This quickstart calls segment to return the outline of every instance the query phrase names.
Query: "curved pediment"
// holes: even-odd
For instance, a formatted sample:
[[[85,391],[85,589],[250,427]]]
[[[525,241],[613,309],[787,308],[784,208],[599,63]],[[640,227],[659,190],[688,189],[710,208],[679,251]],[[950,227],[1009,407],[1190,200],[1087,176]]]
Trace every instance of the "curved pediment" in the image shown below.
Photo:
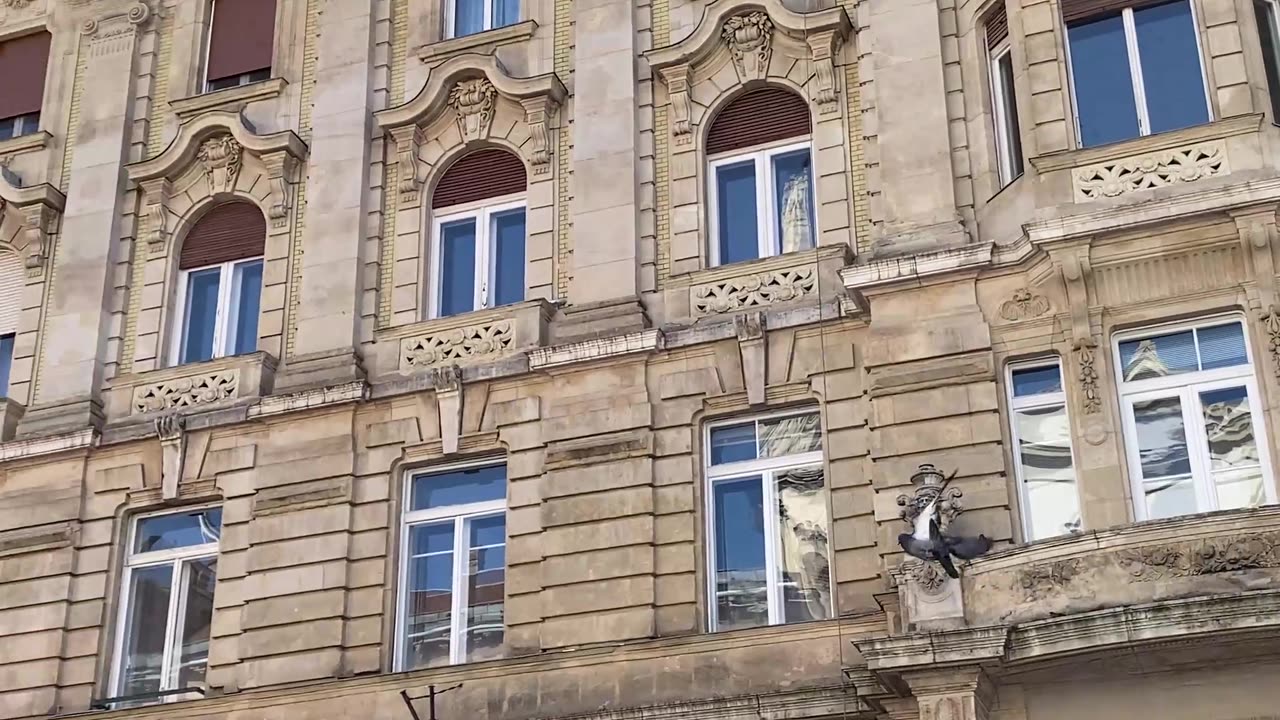
[[[704,7],[702,16],[696,28],[685,38],[671,45],[645,52],[655,71],[683,65],[694,66],[701,64],[723,47],[737,53],[753,50],[753,46],[762,42],[767,47],[766,36],[775,30],[796,38],[805,38],[822,33],[833,33],[842,38],[847,37],[851,29],[851,24],[845,9],[838,7],[811,13],[798,13],[788,9],[778,0],[716,0]]]
[[[174,179],[194,164],[206,150],[205,145],[208,140],[230,136],[240,148],[260,157],[274,153],[282,153],[298,160],[305,158],[308,148],[299,136],[288,130],[266,135],[258,135],[239,112],[211,112],[199,116],[180,126],[177,135],[164,151],[152,159],[130,164],[126,168],[130,180],[136,183],[161,178]]]

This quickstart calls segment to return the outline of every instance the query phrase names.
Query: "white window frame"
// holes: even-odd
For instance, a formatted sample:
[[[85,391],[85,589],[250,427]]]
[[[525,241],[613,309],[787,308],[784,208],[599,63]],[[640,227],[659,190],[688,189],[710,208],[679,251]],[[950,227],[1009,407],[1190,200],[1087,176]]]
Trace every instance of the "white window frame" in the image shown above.
[[[718,632],[716,573],[715,485],[719,482],[741,480],[758,473],[763,484],[763,505],[765,533],[765,566],[768,602],[768,625],[777,625],[786,622],[782,615],[784,594],[779,571],[780,563],[778,556],[781,541],[776,514],[778,505],[776,474],[782,471],[818,466],[823,469],[824,489],[828,494],[828,510],[830,510],[828,469],[825,458],[826,439],[820,410],[816,408],[794,409],[744,417],[728,418],[703,424],[703,469],[705,481],[705,519],[707,572],[706,579],[708,628],[710,632]],[[754,422],[759,443],[759,422],[814,414],[819,418],[818,431],[823,443],[823,449],[795,455],[715,465],[711,464],[711,434],[714,429]],[[829,511],[827,531],[831,533],[833,520]],[[836,614],[833,578],[832,615]]]
[[[414,511],[410,510],[412,499],[412,484],[415,477],[488,467],[503,467],[505,477],[507,465],[506,459],[490,457],[469,462],[406,471],[403,479],[398,578],[399,591],[396,605],[394,671],[399,672],[410,670],[406,661],[408,646],[407,630],[409,593],[410,529],[416,525],[439,522],[452,519],[454,523],[453,571],[449,665],[466,663],[466,612],[468,607],[466,563],[462,562],[469,544],[465,531],[466,521],[506,514],[508,507],[506,499],[456,505]],[[504,559],[504,573],[507,566]]]
[[[1271,25],[1271,30],[1273,41],[1277,46],[1274,50],[1277,63],[1280,63],[1280,0],[1257,0],[1269,8],[1269,18],[1256,17],[1257,13],[1255,11],[1255,22],[1260,24],[1266,22]],[[1270,103],[1272,110],[1272,122],[1280,125],[1280,113],[1276,113],[1276,108],[1280,107],[1280,87],[1274,87],[1268,87],[1269,94],[1273,99]],[[1262,46],[1262,37],[1259,32],[1259,48],[1262,55],[1262,61],[1264,65],[1268,63],[1266,50]],[[1274,68],[1276,76],[1280,79],[1280,66]],[[1264,78],[1267,76],[1264,67]]]
[[[187,585],[182,581],[190,561],[219,557],[219,543],[215,542],[151,552],[133,552],[138,526],[143,520],[164,515],[183,514],[216,508],[216,504],[148,512],[132,517],[125,540],[125,559],[122,570],[110,682],[112,695],[120,696],[123,692],[126,639],[131,631],[129,616],[133,597],[132,588],[133,573],[139,569],[172,564],[171,595],[166,621],[165,650],[162,665],[161,691],[176,689],[178,644],[176,635],[182,612],[187,603]],[[185,699],[183,692],[154,699],[158,703],[175,702]]]
[[[1070,429],[1071,425],[1070,410],[1065,391],[1066,380],[1061,359],[1055,355],[1007,363],[1005,370],[1006,396],[1009,408],[1008,419],[1013,463],[1018,490],[1023,537],[1025,541],[1030,542],[1063,535],[1055,535],[1038,538],[1033,535],[1030,509],[1031,505],[1020,450],[1020,435],[1018,431],[1017,412],[1021,410],[1045,409],[1061,406]],[[1051,367],[1057,368],[1062,389],[1055,393],[1045,393],[1020,397],[1016,397],[1013,376],[1016,371],[1042,369]],[[1083,504],[1079,496],[1079,483],[1078,464],[1075,452],[1074,435],[1068,432],[1068,441],[1077,500],[1077,509],[1081,512],[1083,521]]]
[[[810,136],[806,135],[801,141],[791,137],[782,143],[731,151],[715,155],[708,159],[707,195],[709,237],[708,248],[710,266],[718,266],[722,264],[719,257],[719,245],[717,171],[723,166],[740,164],[749,160],[754,163],[756,191],[757,237],[759,259],[780,255],[780,240],[775,223],[777,216],[775,185],[771,162],[774,157],[801,150],[808,150],[810,159],[810,192],[814,207],[813,228],[815,248],[817,244],[816,159]]]
[[[1127,7],[1121,11],[1131,80],[1139,126],[1139,138],[1152,135],[1143,81],[1133,8]],[[1205,65],[1201,28],[1195,3],[1191,0],[1184,0],[1189,7],[1194,34],[1206,110],[1207,122],[1215,121],[1211,91]],[[1072,101],[1073,120],[1078,146],[1083,147],[1080,119],[1069,38],[1070,28],[1064,24],[1064,45],[1068,68],[1068,84]]]
[[[429,279],[426,285],[429,289],[427,305],[429,320],[440,317],[443,290],[442,263],[443,242],[442,229],[444,225],[470,219],[476,223],[476,253],[473,286],[473,305],[471,311],[493,308],[490,289],[495,280],[496,268],[496,238],[492,232],[494,216],[517,209],[524,210],[526,224],[525,241],[526,245],[524,295],[528,294],[528,255],[528,210],[523,193],[442,208],[437,212],[433,211]]]
[[[0,140],[15,138],[20,137],[37,132],[39,128],[41,113],[40,111],[30,113],[1,119],[0,120],[13,120],[12,133],[6,137],[0,137]]]
[[[1019,157],[1020,162],[1017,168],[1014,164],[1012,136],[1014,129],[1009,119],[1017,117],[1016,98],[1007,98],[1001,78],[1001,62],[1007,56],[1010,60],[1010,73],[1013,74],[1011,44],[1007,38],[988,53],[988,71],[992,102],[993,119],[995,126],[995,143],[997,160],[998,178],[1001,188],[1006,187],[1023,174],[1025,159]]]
[[[1208,442],[1199,397],[1200,392],[1243,386],[1247,394],[1255,442],[1258,449],[1267,504],[1277,503],[1275,480],[1271,460],[1263,397],[1258,388],[1248,322],[1244,316],[1233,314],[1150,326],[1115,334],[1112,339],[1112,350],[1121,410],[1126,455],[1135,516],[1138,521],[1149,519],[1145,500],[1136,422],[1133,408],[1134,402],[1173,397],[1178,398],[1182,412],[1193,485],[1197,500],[1197,513],[1219,509],[1207,451]],[[1120,347],[1122,342],[1153,337],[1186,330],[1210,328],[1238,322],[1242,330],[1248,364],[1125,382]]]
[[[235,328],[239,325],[238,308],[233,306],[233,299],[238,293],[238,279],[235,272],[236,267],[256,262],[263,264],[265,273],[265,260],[261,255],[210,265],[181,270],[178,277],[170,358],[170,366],[180,366],[185,340],[187,306],[188,280],[191,273],[220,268],[219,293],[215,315],[213,359],[229,356]]]
[[[456,5],[459,0],[444,0],[444,39],[452,39],[457,37],[455,24],[456,18]],[[494,0],[484,0],[483,24],[481,30],[473,34],[477,34],[495,29],[494,24]],[[521,0],[521,5],[520,9],[523,13],[525,0]]]

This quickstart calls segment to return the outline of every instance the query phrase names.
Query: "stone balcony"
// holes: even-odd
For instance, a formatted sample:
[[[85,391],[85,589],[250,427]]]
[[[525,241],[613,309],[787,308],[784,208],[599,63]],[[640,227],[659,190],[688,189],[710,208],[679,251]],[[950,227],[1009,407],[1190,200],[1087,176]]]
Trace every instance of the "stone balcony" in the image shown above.
[[[269,353],[256,352],[145,372],[117,376],[110,381],[105,400],[105,411],[108,424],[129,424],[135,421],[147,421],[162,414],[204,411],[234,404],[238,401],[266,396],[273,389],[276,361]]]

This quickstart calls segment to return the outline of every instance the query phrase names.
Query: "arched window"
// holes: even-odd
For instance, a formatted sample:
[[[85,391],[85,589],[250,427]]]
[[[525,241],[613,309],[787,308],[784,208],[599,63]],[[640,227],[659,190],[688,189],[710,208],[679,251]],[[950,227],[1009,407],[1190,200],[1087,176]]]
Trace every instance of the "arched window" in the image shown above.
[[[247,202],[230,202],[215,207],[196,223],[184,241],[179,258],[178,302],[175,320],[176,339],[172,353],[173,364],[196,362],[224,356],[253,352],[256,348],[263,266],[262,258],[266,232],[265,221],[259,208]]]
[[[13,358],[14,344],[21,311],[21,299],[24,280],[24,272],[22,259],[18,254],[11,252],[0,252],[0,397],[8,397],[10,372]]]
[[[523,162],[515,155],[502,149],[484,149],[467,154],[452,164],[441,179],[432,196],[432,224],[431,277],[434,281],[428,305],[430,317],[440,317],[522,301],[525,297],[525,203],[526,177]]]
[[[707,137],[710,258],[712,265],[720,265],[813,248],[815,235],[810,117],[807,102],[796,94],[780,88],[766,87],[745,92],[722,109],[712,122]]]

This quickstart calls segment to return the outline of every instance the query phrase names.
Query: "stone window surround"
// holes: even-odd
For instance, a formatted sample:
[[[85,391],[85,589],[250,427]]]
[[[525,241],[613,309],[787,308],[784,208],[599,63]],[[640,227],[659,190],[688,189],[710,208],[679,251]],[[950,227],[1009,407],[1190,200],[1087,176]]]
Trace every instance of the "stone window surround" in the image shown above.
[[[745,89],[771,83],[810,99],[815,219],[818,246],[841,243],[853,246],[847,142],[841,101],[846,39],[851,35],[851,24],[842,7],[806,14],[793,13],[776,0],[750,0],[706,5],[697,28],[682,41],[645,53],[664,93],[655,102],[668,107],[670,120],[671,276],[709,267],[707,200],[708,164],[704,149],[711,118]]]
[[[173,53],[169,77],[170,97],[194,102],[197,97],[208,94],[203,91],[208,37],[213,0],[196,0],[196,2],[183,2],[177,7],[164,9],[166,13],[174,13],[177,21],[173,30]],[[277,0],[272,65],[272,80],[282,78],[289,83],[299,83],[302,78],[302,65],[303,33],[306,22],[307,0]]]
[[[387,165],[397,169],[395,237],[383,241],[393,243],[392,287],[383,290],[392,296],[391,328],[417,322],[425,317],[432,228],[430,197],[451,162],[474,150],[492,146],[514,152],[526,165],[526,299],[551,299],[554,293],[553,266],[555,251],[555,152],[560,109],[568,93],[554,73],[530,78],[512,78],[495,56],[467,53],[450,58],[432,70],[422,91],[406,104],[374,114],[378,124],[389,137]]]
[[[48,267],[55,239],[59,231],[66,200],[64,195],[51,185],[43,184],[19,188],[17,178],[6,171],[0,171],[0,249],[17,254],[22,257],[26,273],[25,286],[22,293],[24,310],[42,308],[47,288]],[[41,312],[21,312],[15,340],[8,395],[8,400],[24,406],[28,403],[41,317]]]
[[[208,208],[234,198],[250,201],[263,210],[267,224],[258,348],[276,357],[281,356],[289,258],[289,243],[297,211],[293,202],[307,152],[306,144],[291,131],[258,136],[239,113],[209,112],[181,126],[177,137],[158,157],[126,166],[130,181],[142,189],[144,211],[139,214],[139,240],[146,243],[143,283],[136,308],[135,348],[131,373],[143,373],[163,367],[167,344],[172,344],[173,289],[176,285],[178,252],[183,237]]]

